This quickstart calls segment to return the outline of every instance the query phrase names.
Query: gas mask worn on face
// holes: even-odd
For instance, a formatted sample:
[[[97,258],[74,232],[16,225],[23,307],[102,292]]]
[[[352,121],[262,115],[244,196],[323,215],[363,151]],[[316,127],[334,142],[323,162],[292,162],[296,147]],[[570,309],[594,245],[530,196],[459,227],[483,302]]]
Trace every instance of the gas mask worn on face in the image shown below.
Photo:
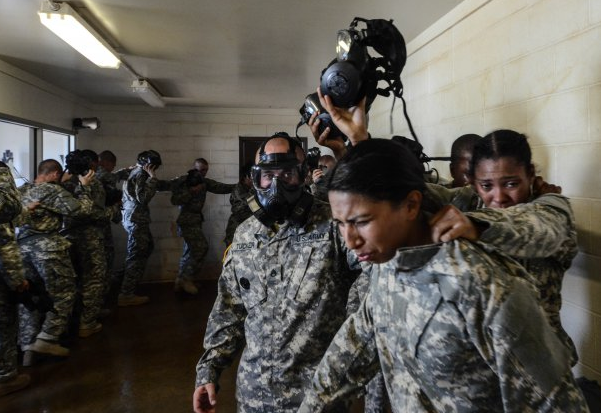
[[[274,218],[276,222],[282,222],[288,217],[302,194],[303,188],[303,184],[292,185],[288,184],[276,177],[272,181],[270,186],[266,189],[262,189],[256,191],[259,202],[266,212]]]
[[[305,207],[299,208],[299,201],[308,195],[311,201],[301,203],[311,206],[312,198],[304,189],[304,179],[307,173],[305,163],[298,160],[296,154],[296,148],[300,145],[290,137],[278,136],[288,140],[290,149],[285,153],[276,153],[268,154],[264,153],[265,142],[259,150],[259,163],[251,168],[251,176],[255,190],[254,201],[250,206],[254,214],[263,224],[270,226],[276,222],[281,223],[287,220],[300,222],[305,215]]]

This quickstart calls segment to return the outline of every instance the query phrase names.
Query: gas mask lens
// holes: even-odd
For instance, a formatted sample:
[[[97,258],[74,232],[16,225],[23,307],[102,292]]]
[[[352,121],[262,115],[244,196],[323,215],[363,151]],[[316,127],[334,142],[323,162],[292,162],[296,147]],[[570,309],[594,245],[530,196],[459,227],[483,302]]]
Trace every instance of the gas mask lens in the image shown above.
[[[286,185],[298,185],[301,183],[298,169],[295,167],[289,167],[285,168],[277,168],[279,169],[271,168],[261,168],[260,177],[260,183],[259,187],[262,189],[268,189],[272,184],[275,178],[282,183]]]
[[[349,51],[350,51],[352,43],[352,38],[351,33],[347,30],[339,30],[337,36],[337,47],[336,45],[337,59],[341,61],[347,60]]]

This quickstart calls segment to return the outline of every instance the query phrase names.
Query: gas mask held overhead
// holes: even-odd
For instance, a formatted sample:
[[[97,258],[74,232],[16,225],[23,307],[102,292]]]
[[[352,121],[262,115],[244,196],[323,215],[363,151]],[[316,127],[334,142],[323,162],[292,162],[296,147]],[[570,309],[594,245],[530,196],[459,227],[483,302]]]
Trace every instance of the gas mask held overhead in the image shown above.
[[[377,95],[388,96],[392,92],[396,95],[403,88],[399,78],[406,61],[406,49],[404,40],[401,34],[390,21],[379,19],[368,20],[357,17],[351,22],[349,29],[338,31],[336,48],[337,56],[322,73],[320,87],[322,94],[330,96],[334,105],[338,107],[350,107],[356,105],[367,95],[367,103],[365,107],[369,107]],[[372,48],[381,57],[371,57],[368,51],[368,47]],[[380,81],[386,82],[388,86],[382,89],[377,87]],[[361,22],[366,26],[362,29],[357,28]]]
[[[395,97],[401,97],[403,88],[400,76],[406,62],[407,55],[405,43],[403,37],[396,27],[392,24],[392,20],[375,19],[371,20],[356,17],[351,23],[348,29],[338,31],[337,37],[336,56],[322,72],[320,82],[320,90],[323,95],[329,95],[335,107],[351,107],[356,105],[366,96],[366,112],[368,112],[377,95],[388,96],[392,93]],[[331,127],[330,136],[343,136],[338,129],[334,130],[334,125],[329,114],[320,105],[316,94],[311,94],[306,97],[304,104],[300,109],[301,119],[299,126],[308,122],[312,114],[319,111],[319,134],[323,133],[326,127]],[[381,81],[387,84],[384,88],[377,88]],[[376,52],[372,56],[368,50]]]
[[[255,191],[254,198],[259,209],[253,211],[256,217],[267,226],[276,222],[281,223],[286,220],[298,220],[305,212],[304,208],[299,206],[306,193],[304,189],[304,180],[307,173],[305,162],[299,161],[296,154],[296,149],[301,146],[291,138],[282,134],[276,136],[287,140],[290,149],[284,153],[265,153],[265,146],[271,140],[265,141],[259,150],[259,162],[251,168],[251,176]]]

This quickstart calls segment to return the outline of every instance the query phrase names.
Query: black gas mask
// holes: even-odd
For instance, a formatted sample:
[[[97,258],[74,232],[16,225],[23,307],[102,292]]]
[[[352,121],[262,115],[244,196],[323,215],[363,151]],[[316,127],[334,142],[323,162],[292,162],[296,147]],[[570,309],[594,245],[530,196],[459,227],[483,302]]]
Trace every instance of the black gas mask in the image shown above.
[[[266,226],[270,226],[276,222],[281,223],[287,220],[300,223],[303,221],[312,202],[312,197],[304,189],[304,181],[307,171],[305,163],[298,160],[296,154],[296,148],[300,146],[297,142],[288,136],[281,135],[274,136],[286,139],[289,144],[289,150],[285,153],[279,153],[265,154],[265,145],[269,140],[263,143],[259,150],[259,162],[251,168],[251,177],[255,190],[254,199],[256,203],[250,203],[251,209],[257,218]]]
[[[90,166],[90,159],[84,155],[83,151],[77,149],[70,152],[66,155],[65,162],[65,168],[70,174],[75,175],[85,175],[89,172]]]
[[[320,92],[331,97],[333,105],[339,107],[350,107],[356,105],[366,96],[366,114],[377,95],[388,96],[392,92],[395,97],[402,97],[403,86],[400,77],[407,58],[405,42],[401,34],[390,21],[380,19],[368,20],[357,17],[351,23],[349,29],[338,31],[336,48],[337,56],[322,72],[320,83]],[[330,136],[342,136],[345,141],[347,140],[334,124],[329,114],[320,103],[316,92],[307,96],[303,105],[300,109],[301,119],[297,127],[297,132],[300,125],[307,123],[313,113],[319,112],[318,119],[320,120],[319,133],[323,133],[326,127],[330,127]],[[380,57],[369,55],[368,48],[373,49]],[[386,88],[377,88],[380,81],[386,82]],[[360,22],[365,28],[358,28]]]
[[[156,151],[152,150],[142,151],[139,155],[138,153],[137,161],[138,165],[142,166],[142,167],[148,164],[153,165],[158,168],[162,164],[162,160],[160,154]]]
[[[407,55],[404,39],[401,34],[390,21],[379,19],[368,20],[357,17],[351,22],[349,30],[340,30],[337,35],[336,57],[322,73],[320,87],[322,94],[330,96],[334,105],[338,107],[350,107],[356,105],[367,95],[366,109],[370,106],[377,95],[388,96],[392,92],[397,96],[402,90],[400,75],[405,64]],[[381,57],[372,57],[368,52],[368,48],[372,48]],[[377,88],[379,81],[387,82],[387,87],[382,89]],[[364,24],[365,28],[358,28],[360,23]]]
[[[307,124],[314,113],[318,113],[317,118],[320,122],[318,126],[318,129],[320,136],[327,127],[331,128],[328,136],[335,137],[341,136],[345,142],[348,139],[338,128],[333,122],[329,113],[324,109],[319,100],[317,92],[314,92],[306,97],[302,107],[299,110],[301,115],[301,119],[296,129],[298,138],[298,128],[304,124]]]

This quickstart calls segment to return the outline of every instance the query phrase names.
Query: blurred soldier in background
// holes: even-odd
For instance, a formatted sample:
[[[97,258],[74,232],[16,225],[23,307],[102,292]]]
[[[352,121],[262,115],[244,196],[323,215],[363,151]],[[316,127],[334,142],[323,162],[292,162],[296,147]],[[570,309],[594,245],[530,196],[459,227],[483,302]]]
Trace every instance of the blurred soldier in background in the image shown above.
[[[171,182],[158,180],[156,176],[156,171],[162,163],[160,154],[152,149],[138,153],[137,162],[123,186],[123,226],[128,235],[124,275],[118,299],[118,306],[127,306],[140,305],[149,301],[149,297],[135,295],[135,290],[139,281],[144,274],[147,262],[154,248],[153,238],[150,229],[150,216],[149,203],[158,191],[170,190]]]
[[[23,206],[39,201],[39,206],[32,212],[18,217],[18,240],[28,278],[40,277],[44,280],[47,290],[54,302],[55,311],[46,313],[45,318],[43,314],[21,307],[19,339],[22,349],[26,352],[24,356],[24,366],[32,363],[32,352],[49,354],[62,357],[69,355],[69,350],[59,344],[59,338],[66,331],[69,318],[72,312],[75,295],[76,276],[69,255],[70,242],[60,235],[58,231],[62,226],[64,216],[74,217],[78,216],[83,217],[92,214],[93,203],[90,197],[90,185],[94,176],[94,171],[90,170],[84,175],[79,175],[78,199],[59,185],[63,172],[62,166],[57,160],[49,159],[41,162],[38,166],[38,174],[33,184],[29,183],[20,187]]]
[[[205,177],[210,166],[205,158],[199,158],[194,161],[194,169],[190,170],[185,178],[180,180],[174,188],[170,203],[180,206],[180,213],[177,219],[178,233],[184,240],[183,252],[180,262],[178,275],[175,281],[174,291],[183,291],[189,294],[197,294],[198,290],[193,281],[198,275],[209,248],[208,242],[202,231],[202,224],[204,220],[203,209],[206,199],[207,192],[218,194],[226,194],[231,193],[236,184],[224,184]]]
[[[106,195],[102,183],[94,176],[90,183],[90,196],[93,202],[92,214],[81,217],[73,217],[65,216],[63,229],[60,233],[71,242],[70,252],[73,265],[78,277],[78,284],[82,307],[79,326],[79,337],[87,337],[100,331],[102,327],[98,320],[104,300],[106,281],[106,258],[104,252],[104,238],[103,227],[105,222],[110,220],[117,206],[106,208]],[[95,171],[98,165],[98,156],[93,150],[76,150],[69,153],[66,159],[67,169],[72,175],[63,181],[62,186],[76,196],[80,195],[81,188],[77,177],[90,171]],[[71,164],[78,158],[82,158],[82,161],[76,161],[75,166]],[[77,162],[82,163],[80,167]]]
[[[231,244],[236,228],[243,222],[252,215],[247,199],[252,195],[254,191],[250,174],[252,163],[248,163],[241,166],[239,173],[239,181],[235,186],[230,196],[231,214],[228,220],[224,241],[227,248]]]
[[[117,159],[113,152],[106,150],[99,154],[99,161],[96,170],[96,177],[102,184],[106,195],[106,199],[105,203],[106,207],[115,207],[113,216],[110,220],[106,219],[103,223],[104,245],[106,264],[105,291],[105,299],[110,289],[110,285],[115,277],[113,276],[115,252],[114,241],[112,232],[111,221],[116,224],[121,223],[122,218],[121,209],[123,192],[118,187],[119,182],[126,180],[133,167],[123,168],[113,172],[116,165]]]
[[[30,381],[29,375],[23,374],[18,374],[17,365],[17,305],[12,296],[15,292],[25,291],[30,286],[25,278],[22,263],[22,258],[15,239],[15,235],[11,221],[22,212],[22,207],[20,195],[15,186],[14,181],[6,164],[0,162],[0,257],[2,269],[0,271],[0,396],[19,390],[29,385]]]

